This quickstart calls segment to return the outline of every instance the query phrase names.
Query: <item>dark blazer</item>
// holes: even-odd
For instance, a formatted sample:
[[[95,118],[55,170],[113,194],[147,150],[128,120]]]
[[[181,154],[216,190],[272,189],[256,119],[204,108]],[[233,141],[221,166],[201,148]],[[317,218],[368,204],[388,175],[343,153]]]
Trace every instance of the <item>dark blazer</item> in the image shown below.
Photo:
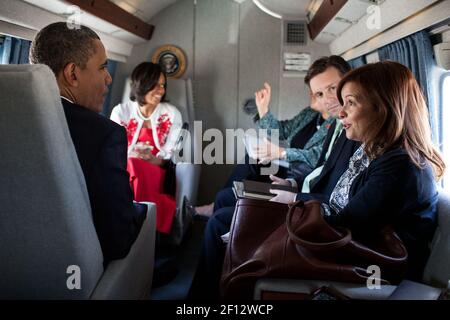
[[[313,119],[295,134],[290,143],[290,147],[293,148],[303,149],[307,143],[313,136],[317,131],[320,126],[324,121],[321,114],[318,113]]]
[[[432,240],[436,226],[438,194],[431,165],[427,165],[424,169],[420,169],[412,163],[407,153],[403,149],[398,148],[390,151],[372,161],[367,169],[354,179],[350,191],[348,205],[338,214],[325,218],[331,225],[341,225],[350,228],[355,238],[364,239],[370,239],[371,235],[387,224],[393,225],[395,230],[403,241],[408,251],[409,277],[420,281],[424,266],[429,255],[428,243]]]
[[[313,136],[317,131],[320,126],[325,120],[323,119],[321,114],[317,114],[317,116],[313,119],[304,127],[300,130],[295,135],[291,140],[290,147],[293,148],[303,149],[306,144]],[[287,177],[285,178],[304,179],[313,169],[308,164],[302,161],[293,161],[289,163],[289,167],[285,175]],[[280,178],[284,176],[283,174],[279,174]]]
[[[136,211],[133,205],[133,197],[129,182],[129,175],[126,170],[127,162],[127,141],[125,129],[112,121],[88,109],[62,99],[63,107],[71,136],[86,182],[92,210],[93,220],[103,253],[105,264],[112,260],[125,257],[128,253],[139,232],[146,215],[145,212]]]
[[[346,138],[344,129],[336,140],[328,159],[324,164],[324,159],[326,154],[336,125],[336,120],[330,128],[326,137],[318,163],[319,166],[325,164],[321,174],[316,179],[311,182],[309,194],[305,193],[299,193],[296,198],[298,202],[300,200],[305,201],[313,199],[319,199],[327,202],[333,190],[342,174],[347,170],[349,161],[351,157],[360,145],[360,142],[350,140]],[[296,179],[296,180],[300,190],[303,183],[303,179]]]

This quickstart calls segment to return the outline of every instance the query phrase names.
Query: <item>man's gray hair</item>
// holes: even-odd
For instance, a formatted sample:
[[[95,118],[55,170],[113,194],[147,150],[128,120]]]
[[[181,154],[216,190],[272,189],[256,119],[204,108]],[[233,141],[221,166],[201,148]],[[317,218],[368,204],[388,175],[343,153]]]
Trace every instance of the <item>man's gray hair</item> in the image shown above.
[[[45,27],[38,33],[33,42],[30,51],[30,62],[34,64],[44,64],[49,66],[56,76],[65,68],[68,63],[74,63],[84,70],[89,59],[95,52],[94,40],[100,40],[99,36],[92,30],[85,26],[77,26],[77,28],[70,29],[65,22],[56,22]]]

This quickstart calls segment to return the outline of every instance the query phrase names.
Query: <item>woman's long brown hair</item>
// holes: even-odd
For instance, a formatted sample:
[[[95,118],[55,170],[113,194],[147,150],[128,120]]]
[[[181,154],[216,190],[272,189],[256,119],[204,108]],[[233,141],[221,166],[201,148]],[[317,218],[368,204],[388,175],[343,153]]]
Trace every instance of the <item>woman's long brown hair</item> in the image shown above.
[[[431,131],[427,106],[421,90],[415,78],[410,70],[402,64],[391,61],[385,61],[366,65],[352,71],[345,75],[338,85],[337,94],[339,101],[343,105],[341,94],[342,89],[345,84],[350,82],[357,85],[364,99],[372,107],[375,114],[374,120],[365,134],[365,151],[369,157],[375,158],[395,147],[402,147],[408,154],[414,164],[419,168],[423,168],[427,159],[432,166],[435,175],[438,179],[442,177],[445,169],[445,164],[439,152],[433,145],[431,139]]]

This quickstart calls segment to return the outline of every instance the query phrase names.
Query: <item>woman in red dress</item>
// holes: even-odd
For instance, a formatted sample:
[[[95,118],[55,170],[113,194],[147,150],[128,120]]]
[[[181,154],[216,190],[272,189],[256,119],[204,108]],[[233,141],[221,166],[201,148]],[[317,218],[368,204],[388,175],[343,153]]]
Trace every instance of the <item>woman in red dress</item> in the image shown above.
[[[166,76],[159,65],[147,62],[138,65],[133,71],[131,77],[131,86],[130,101],[116,106],[112,112],[110,119],[122,125],[127,129],[128,145],[128,158],[127,169],[130,174],[130,184],[134,193],[134,201],[147,201],[155,203],[157,208],[157,231],[169,234],[176,209],[176,202],[172,195],[165,193],[164,186],[166,171],[164,167],[171,157],[178,137],[180,133],[182,121],[180,112],[171,104],[164,102],[166,86]]]

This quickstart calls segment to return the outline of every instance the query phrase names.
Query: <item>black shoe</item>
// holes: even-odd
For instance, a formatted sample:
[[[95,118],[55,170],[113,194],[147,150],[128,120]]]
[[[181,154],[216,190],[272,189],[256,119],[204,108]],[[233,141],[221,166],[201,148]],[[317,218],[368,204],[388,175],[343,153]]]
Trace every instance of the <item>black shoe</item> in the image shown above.
[[[175,257],[160,257],[155,259],[154,271],[153,275],[152,288],[156,288],[167,284],[173,280],[177,275],[179,271],[177,263]]]

